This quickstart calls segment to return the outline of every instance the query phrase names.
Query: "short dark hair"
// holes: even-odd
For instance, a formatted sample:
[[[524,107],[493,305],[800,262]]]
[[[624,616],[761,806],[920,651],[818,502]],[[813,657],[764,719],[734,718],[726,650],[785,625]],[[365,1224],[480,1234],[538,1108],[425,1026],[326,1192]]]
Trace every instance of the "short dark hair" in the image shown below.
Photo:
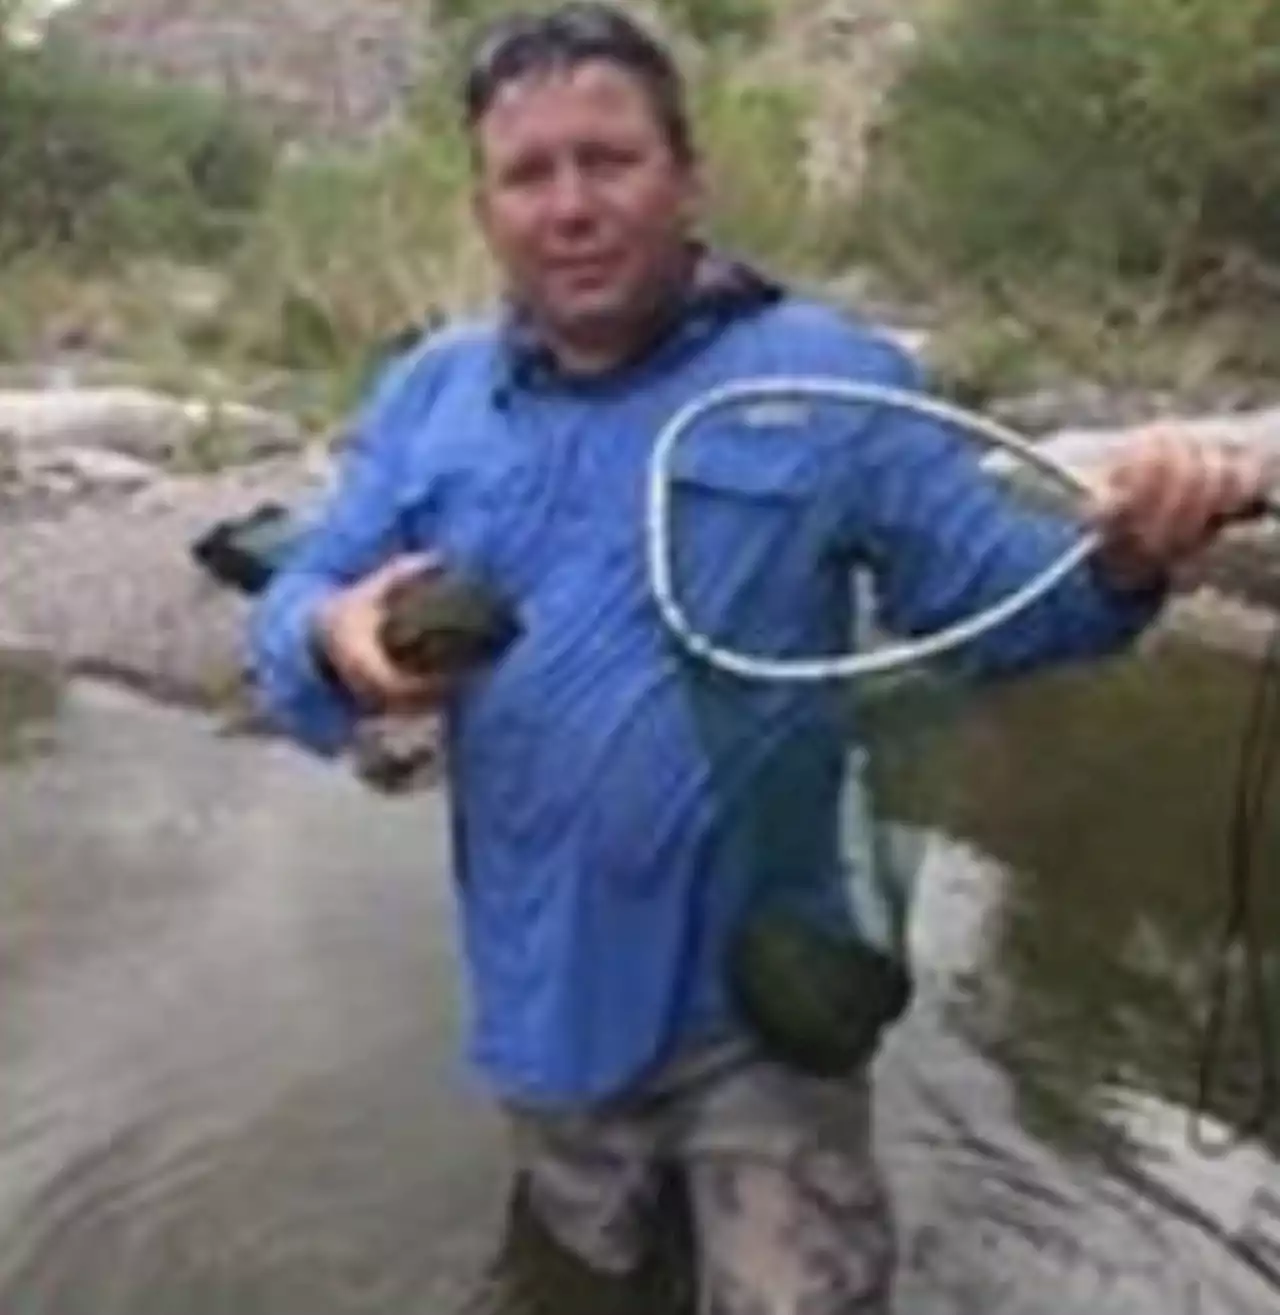
[[[473,130],[502,88],[529,73],[568,69],[590,60],[607,60],[630,72],[644,87],[675,156],[687,162],[694,152],[683,79],[673,56],[660,41],[618,7],[589,0],[575,0],[545,12],[527,11],[499,18],[482,32],[467,65],[464,92],[466,126]]]

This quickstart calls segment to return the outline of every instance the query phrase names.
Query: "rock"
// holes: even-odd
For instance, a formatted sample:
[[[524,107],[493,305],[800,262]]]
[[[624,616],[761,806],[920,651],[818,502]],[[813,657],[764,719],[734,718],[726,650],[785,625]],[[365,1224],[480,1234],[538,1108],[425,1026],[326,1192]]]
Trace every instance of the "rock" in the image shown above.
[[[227,93],[259,110],[286,136],[322,141],[358,137],[377,131],[399,118],[422,72],[429,48],[424,7],[402,0],[225,0],[81,0],[50,23],[52,34],[83,43],[100,66],[132,75]]]
[[[1167,390],[1113,387],[1086,380],[994,400],[988,409],[992,416],[1029,435],[1042,435],[1068,428],[1114,428],[1165,421],[1190,413],[1226,416],[1263,411],[1276,400],[1259,386],[1212,386],[1184,393]]]
[[[38,355],[34,359],[0,363],[0,395],[10,392],[48,391],[107,386],[145,386],[147,376],[143,367],[135,362],[92,353],[56,352]]]
[[[1279,620],[1273,607],[1260,607],[1226,595],[1215,588],[1203,587],[1177,597],[1166,610],[1148,642],[1157,645],[1167,637],[1191,639],[1210,648],[1254,661],[1263,661],[1271,654],[1277,641]]]
[[[1198,586],[1207,587],[1254,607],[1280,611],[1280,523],[1269,520],[1252,526],[1236,528],[1221,538],[1207,554],[1197,568],[1192,582]]]
[[[290,417],[237,403],[215,403],[199,399],[179,399],[128,385],[88,388],[22,389],[0,392],[0,433],[14,450],[39,447],[65,449],[105,450],[153,462],[167,463],[204,449],[215,455],[237,460],[260,458],[295,450],[303,440],[302,428]]]
[[[221,272],[196,266],[186,266],[154,260],[146,273],[180,333],[184,336],[203,329],[216,322],[226,311],[232,295],[231,281]]]
[[[218,700],[240,686],[246,600],[208,579],[190,559],[189,544],[217,518],[244,512],[260,500],[302,501],[321,494],[330,465],[326,452],[313,450],[211,476],[155,478],[133,496],[104,505],[82,504],[43,519],[0,519],[0,613],[6,629],[24,635],[27,645],[38,645],[69,671],[108,675],[159,696],[200,703]]]
[[[992,417],[1030,436],[1040,436],[1068,427],[1111,428],[1141,424],[1169,415],[1175,408],[1174,400],[1168,395],[1139,390],[1124,391],[1089,382],[1036,390],[1031,393],[998,399],[988,408]]]
[[[1161,423],[1167,423],[1188,438],[1229,443],[1259,453],[1267,464],[1275,463],[1280,479],[1280,406],[1237,415],[1213,415],[1201,416],[1169,415],[1161,417]],[[1086,474],[1097,467],[1123,443],[1132,440],[1141,426],[1078,427],[1064,428],[1042,438],[1038,445],[1067,466]],[[1007,473],[1016,480],[1022,467],[1017,459],[994,452],[986,461],[991,469]]]
[[[242,513],[268,498],[299,507],[324,494],[333,464],[327,450],[318,446],[299,454],[205,477],[153,476],[134,496],[103,506],[84,503],[35,520],[0,519],[0,611],[5,631],[0,646],[66,674],[105,677],[161,699],[217,709],[226,717],[225,729],[240,733],[273,734],[255,706],[245,680],[245,631],[250,605],[244,597],[211,581],[190,559],[189,544],[218,518]],[[445,758],[435,717],[372,719],[360,728],[350,756],[352,771],[372,789],[396,794],[437,785]],[[121,464],[113,472],[123,478],[132,468]]]
[[[1236,526],[1217,540],[1182,583],[1187,590],[1210,586],[1220,595],[1271,608],[1280,606],[1280,521],[1269,518]],[[1225,416],[1169,417],[1170,423],[1189,438],[1230,443],[1259,454],[1280,491],[1280,408],[1269,408],[1245,414]],[[1139,427],[1065,429],[1039,440],[1038,446],[1087,481],[1119,446],[1135,437]],[[1014,457],[997,450],[984,459],[988,468],[1007,476],[1014,487],[1040,487],[1040,477]]]
[[[126,455],[106,450],[75,448],[52,448],[18,449],[11,441],[6,444],[0,435],[0,507],[15,515],[47,515],[69,504],[129,496],[163,476],[159,467]]]

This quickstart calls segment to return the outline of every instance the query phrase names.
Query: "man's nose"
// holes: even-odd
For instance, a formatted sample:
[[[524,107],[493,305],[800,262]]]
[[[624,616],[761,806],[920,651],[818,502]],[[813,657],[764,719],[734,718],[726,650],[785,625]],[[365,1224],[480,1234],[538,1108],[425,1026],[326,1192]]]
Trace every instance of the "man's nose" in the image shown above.
[[[574,161],[566,161],[557,168],[552,178],[547,199],[552,218],[559,225],[575,227],[592,224],[595,218],[596,206],[590,181]]]

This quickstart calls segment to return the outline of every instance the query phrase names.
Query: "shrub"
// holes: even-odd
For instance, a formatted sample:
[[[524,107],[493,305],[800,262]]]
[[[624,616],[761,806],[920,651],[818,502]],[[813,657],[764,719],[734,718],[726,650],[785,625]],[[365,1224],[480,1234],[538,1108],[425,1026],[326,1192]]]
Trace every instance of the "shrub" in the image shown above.
[[[332,152],[280,169],[250,238],[232,265],[238,312],[230,331],[239,352],[287,368],[347,369],[375,343],[431,316],[442,306],[455,310],[478,299],[487,286],[468,206],[469,160],[460,131],[441,117],[406,129],[374,146]]]
[[[773,12],[766,0],[662,0],[661,10],[671,23],[697,40],[709,45],[729,41],[754,45],[764,40],[770,33],[773,23]]]
[[[1204,308],[1228,291],[1264,289],[1280,256],[1280,160],[1269,142],[1280,110],[1280,6],[1265,0],[963,0],[925,29],[918,56],[888,102],[862,210],[862,233],[901,270],[958,278],[977,286],[1020,286],[1028,296],[1047,289],[1129,316],[1137,304],[1160,316]]]
[[[694,84],[692,109],[696,127],[709,167],[711,235],[723,244],[792,271],[821,269],[827,262],[827,217],[817,203],[810,204],[805,168],[808,147],[806,132],[812,107],[805,89],[798,81],[754,80],[725,63],[718,67],[708,66]]]
[[[726,41],[760,42],[771,30],[773,13],[769,0],[653,0],[652,10],[665,24],[701,42],[709,44]],[[502,14],[518,10],[544,10],[554,7],[556,0],[482,0],[435,0],[434,12],[438,20],[470,30]]]
[[[226,102],[190,89],[146,86],[113,79],[88,69],[74,53],[63,47],[12,48],[0,46],[0,216],[0,260],[37,247],[102,260],[127,252],[155,250],[209,254],[239,236],[245,218],[261,196],[272,168],[272,148],[264,136]]]

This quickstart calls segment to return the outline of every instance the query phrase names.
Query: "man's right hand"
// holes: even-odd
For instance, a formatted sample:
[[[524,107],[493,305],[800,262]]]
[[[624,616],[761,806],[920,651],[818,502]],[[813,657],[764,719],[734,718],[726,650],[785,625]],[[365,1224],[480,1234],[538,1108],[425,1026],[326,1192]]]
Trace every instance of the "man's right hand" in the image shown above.
[[[402,672],[391,661],[379,641],[378,632],[385,613],[388,593],[396,584],[433,566],[432,558],[420,555],[408,555],[395,558],[363,579],[330,597],[317,615],[315,641],[342,683],[371,713],[422,712],[438,706],[450,695],[457,681],[449,676],[423,676]]]

